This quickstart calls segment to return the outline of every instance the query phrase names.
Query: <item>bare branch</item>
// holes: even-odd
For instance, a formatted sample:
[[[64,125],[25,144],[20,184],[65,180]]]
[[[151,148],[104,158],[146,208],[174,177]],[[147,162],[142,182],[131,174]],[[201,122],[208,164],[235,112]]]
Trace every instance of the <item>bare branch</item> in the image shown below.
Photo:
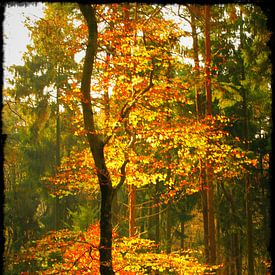
[[[9,103],[9,101],[6,101],[8,107],[10,111],[19,117],[19,118],[25,122],[26,125],[27,122],[26,121],[22,116],[12,109]]]

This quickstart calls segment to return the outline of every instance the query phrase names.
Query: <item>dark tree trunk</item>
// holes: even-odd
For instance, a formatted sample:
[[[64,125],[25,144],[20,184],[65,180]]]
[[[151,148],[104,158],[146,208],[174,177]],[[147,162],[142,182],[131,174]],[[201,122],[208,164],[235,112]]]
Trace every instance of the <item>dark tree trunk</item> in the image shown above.
[[[59,88],[57,88],[56,97],[56,167],[60,166],[60,134],[60,106],[59,99],[60,93]]]
[[[246,225],[247,233],[247,241],[248,273],[250,275],[254,275],[254,257],[253,238],[253,234],[252,211],[252,206],[251,187],[251,183],[249,175],[245,175],[245,191],[246,195],[245,199],[246,205],[246,213],[247,221]],[[245,144],[245,148],[247,151],[249,150],[248,137],[249,139],[248,128],[249,121],[248,114],[247,91],[243,87],[242,91],[243,101],[242,109],[243,107],[243,137]],[[244,36],[243,24],[241,22],[240,27],[240,51],[243,48]],[[243,81],[245,79],[245,75],[244,64],[242,64],[242,73],[241,77]],[[242,17],[242,11],[241,13],[241,19]]]
[[[101,205],[100,228],[100,245],[99,249],[100,255],[100,273],[108,275],[110,274],[114,274],[112,267],[112,217],[111,213],[112,199],[112,186],[110,181],[107,177],[103,176],[98,178],[102,178],[99,180],[101,192]]]
[[[181,235],[180,240],[180,245],[181,253],[184,249],[184,237],[185,229],[185,225],[184,221],[181,221],[180,225],[181,231],[180,230]]]
[[[205,256],[206,262],[209,262],[209,228],[208,223],[209,225],[208,218],[208,209],[206,184],[205,173],[205,169],[204,165],[202,161],[200,161],[200,182],[202,191],[201,192],[202,210],[203,218],[204,238],[204,244]]]
[[[208,186],[207,194],[208,208],[208,222],[209,244],[209,263],[211,264],[215,264],[216,262],[216,250],[215,229],[214,210],[214,204],[213,206],[214,200],[213,184],[212,179],[207,178]]]
[[[119,224],[119,220],[118,213],[119,212],[118,197],[117,192],[113,192],[112,205],[112,224],[116,226],[117,225]]]
[[[129,199],[129,237],[131,237],[135,236],[136,232],[136,223],[135,214],[136,208],[135,210],[136,194],[136,186],[132,185],[130,185],[129,188],[129,195],[128,193]]]
[[[155,218],[153,214],[153,207],[154,203],[152,202],[150,202],[148,210],[148,214],[147,229],[147,233],[148,231],[147,235],[148,239],[153,240],[155,240],[155,233],[152,229],[155,223],[154,222],[154,218]]]
[[[232,260],[230,261],[235,263],[236,270],[236,274],[238,275],[241,275],[242,273],[242,269],[241,252],[240,237],[241,231],[238,229],[239,230],[231,235],[233,244],[231,251],[232,251],[232,256],[231,254]],[[230,204],[231,208],[230,214],[231,216],[230,220],[235,221],[237,216],[237,210],[236,205],[234,199],[234,195],[226,190],[224,185],[223,182],[220,185],[225,196]]]
[[[211,62],[211,53],[210,30],[210,6],[206,4],[205,9],[205,78],[206,100],[206,115],[211,116],[212,114],[212,103],[211,82],[210,64]],[[212,173],[210,166],[207,170],[207,186],[208,214],[209,238],[209,264],[216,264],[216,248],[215,231],[214,208],[214,193]]]
[[[166,247],[166,253],[169,254],[171,253],[171,247],[172,241],[171,237],[172,221],[171,203],[169,202],[167,207],[166,216]]]
[[[212,115],[212,102],[211,83],[211,75],[210,71],[211,57],[211,51],[210,32],[210,6],[206,4],[205,9],[205,75],[206,75],[205,79],[206,99],[206,105],[207,103],[206,110],[206,115]]]
[[[104,143],[102,139],[95,131],[94,115],[92,110],[90,90],[92,72],[97,49],[97,23],[94,8],[89,4],[79,4],[80,9],[87,22],[88,30],[88,42],[83,68],[83,73],[81,82],[82,104],[84,124],[89,144],[94,160],[101,193],[101,203],[100,226],[100,245],[99,249],[100,255],[100,273],[103,275],[115,274],[112,267],[112,203],[113,189],[111,179],[105,162],[104,151]]]
[[[160,216],[159,211],[160,213],[159,198],[159,183],[157,179],[156,186],[156,197],[155,204],[156,202],[155,211],[155,227],[156,225],[155,231],[156,229],[155,234],[155,240],[156,244],[160,244]]]
[[[202,98],[201,89],[200,85],[197,85],[196,82],[199,81],[200,73],[199,56],[199,52],[198,39],[195,21],[194,14],[192,10],[192,5],[187,5],[188,8],[190,13],[191,25],[192,32],[193,48],[193,58],[195,66],[195,79],[196,99],[196,111],[199,118],[201,116],[203,111],[202,106]]]
[[[56,153],[55,157],[56,171],[57,173],[58,168],[60,165],[60,119],[59,92],[60,94],[59,89],[57,86],[56,95],[56,137],[55,135],[56,142],[56,148],[55,153]],[[59,198],[55,197],[54,200],[54,226],[55,230],[58,230],[60,227],[59,218],[58,220],[59,212],[58,214],[59,206]]]
[[[204,240],[205,256],[206,262],[209,262],[209,223],[207,194],[207,190],[205,162],[201,158],[200,163],[200,184],[202,189],[201,194],[203,220],[204,234]],[[200,76],[199,52],[197,32],[196,29],[194,12],[195,6],[191,5],[187,5],[190,14],[191,22],[192,33],[193,45],[193,58],[195,66],[195,77],[197,80]],[[201,91],[200,87],[195,84],[196,94],[196,107],[197,117],[199,118],[203,115],[202,98]],[[210,46],[210,41],[208,43]]]

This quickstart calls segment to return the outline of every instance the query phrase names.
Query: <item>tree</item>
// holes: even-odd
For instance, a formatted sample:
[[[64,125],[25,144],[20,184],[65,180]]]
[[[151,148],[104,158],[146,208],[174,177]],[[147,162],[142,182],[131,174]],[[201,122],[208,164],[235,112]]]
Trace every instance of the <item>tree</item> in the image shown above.
[[[80,4],[79,6],[81,11],[87,22],[88,28],[88,43],[83,67],[83,71],[81,85],[81,90],[83,97],[82,102],[83,116],[85,129],[87,132],[87,136],[88,140],[95,164],[96,170],[101,192],[101,205],[100,228],[100,274],[114,274],[112,266],[112,233],[111,212],[113,188],[109,172],[106,166],[104,154],[104,142],[100,136],[95,133],[95,127],[94,116],[91,104],[90,88],[91,84],[91,77],[93,70],[94,60],[96,55],[97,45],[97,24],[94,6]]]
[[[153,76],[156,69],[160,70],[160,64],[156,62],[156,57],[160,53],[156,46],[162,46],[165,42],[161,40],[156,42],[151,33],[144,30],[143,43],[143,47],[153,56],[148,58],[151,60],[151,69],[144,67],[148,62],[145,57],[139,52],[131,56],[126,54],[124,45],[121,45],[121,41],[116,41],[116,36],[113,43],[117,43],[117,48],[112,60],[114,62],[119,62],[113,68],[126,65],[124,72],[126,80],[125,83],[134,87],[131,95],[132,99],[121,106],[121,101],[117,101],[125,97],[124,93],[130,91],[126,85],[127,90],[121,90],[121,86],[116,85],[114,89],[121,93],[117,99],[113,96],[115,104],[122,110],[118,113],[113,114],[118,117],[118,123],[112,130],[111,134],[103,139],[102,134],[97,133],[94,118],[94,114],[92,109],[90,92],[91,77],[93,66],[93,61],[96,55],[96,43],[97,33],[95,13],[94,8],[87,5],[81,5],[81,10],[88,24],[89,36],[88,45],[84,62],[82,82],[81,85],[83,113],[85,128],[94,160],[101,191],[101,246],[101,272],[105,272],[104,274],[112,273],[111,262],[111,233],[112,229],[111,220],[111,206],[113,189],[109,171],[106,166],[104,154],[104,148],[108,143],[114,134],[119,128],[119,124],[124,123],[125,127],[128,127],[128,121],[130,117],[130,113],[135,109],[137,104],[145,95],[149,95],[150,90],[153,86]],[[128,161],[127,155],[120,169],[122,175],[120,184],[118,182],[118,188],[122,185],[124,181],[125,168],[129,160]],[[121,58],[132,59],[134,65],[133,69],[127,67],[128,63],[121,63]],[[145,77],[144,70],[148,71],[150,81],[146,80],[141,81],[143,76]],[[125,133],[131,132],[130,137],[132,136],[134,128],[130,131],[130,127],[125,129]],[[105,262],[109,263],[109,267],[103,266]],[[110,132],[110,129],[106,128],[104,131]],[[129,30],[129,34],[132,35],[133,31]],[[133,122],[132,127],[138,125]],[[131,144],[131,140],[127,146],[129,148]],[[110,33],[106,31],[106,36]],[[118,29],[119,36],[121,31]],[[120,51],[123,51],[120,57]],[[128,44],[126,39],[126,45]]]

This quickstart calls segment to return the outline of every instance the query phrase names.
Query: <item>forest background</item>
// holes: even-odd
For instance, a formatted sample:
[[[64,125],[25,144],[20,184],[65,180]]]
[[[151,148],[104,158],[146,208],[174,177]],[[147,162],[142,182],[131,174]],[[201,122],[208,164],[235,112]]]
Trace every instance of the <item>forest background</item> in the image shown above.
[[[265,15],[257,5],[166,5],[143,5],[138,3],[95,5],[45,4],[44,17],[34,22],[27,19],[26,24],[31,34],[31,41],[23,58],[25,64],[8,67],[11,74],[8,87],[4,87],[3,131],[9,136],[5,145],[4,177],[5,181],[5,245],[4,250],[5,274],[30,274],[27,272],[86,274],[196,274],[265,274],[270,266],[269,246],[270,234],[270,187],[269,162],[271,146],[271,64],[268,43],[271,34],[267,27]],[[183,38],[188,38],[191,43],[187,48]]]

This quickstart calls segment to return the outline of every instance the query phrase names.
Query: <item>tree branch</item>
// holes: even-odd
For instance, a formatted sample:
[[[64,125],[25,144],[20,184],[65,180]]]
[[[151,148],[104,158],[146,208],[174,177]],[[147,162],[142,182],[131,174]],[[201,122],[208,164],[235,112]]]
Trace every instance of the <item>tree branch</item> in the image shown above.
[[[9,101],[6,101],[8,107],[10,111],[16,115],[22,120],[25,122],[26,125],[26,120],[20,115],[15,111],[12,109],[9,103]]]

